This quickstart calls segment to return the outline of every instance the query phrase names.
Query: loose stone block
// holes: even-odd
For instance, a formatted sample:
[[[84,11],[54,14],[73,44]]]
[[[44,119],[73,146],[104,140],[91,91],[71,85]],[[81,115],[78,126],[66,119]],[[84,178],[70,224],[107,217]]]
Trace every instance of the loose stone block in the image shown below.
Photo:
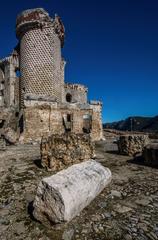
[[[120,137],[117,143],[118,145],[118,149],[120,154],[126,155],[133,156],[138,153],[142,153],[144,147],[149,143],[149,139],[148,135],[140,134],[127,134],[129,135],[124,135],[120,136]]]
[[[40,183],[38,187],[37,192],[34,203],[34,209],[33,214],[36,219],[43,223],[49,223],[53,224],[65,222],[69,221],[82,211],[107,185],[111,180],[111,173],[109,169],[104,167],[99,163],[93,160],[89,160],[82,163],[76,164],[49,177],[43,179]]]
[[[42,138],[41,147],[41,160],[42,166],[47,168],[48,169],[54,170],[58,171],[72,165],[73,164],[85,161],[93,158],[94,156],[94,145],[91,140],[90,136],[87,134],[85,134],[63,133],[65,134],[60,135],[58,134],[54,134],[50,136],[44,137]]]
[[[9,128],[5,128],[4,131],[4,137],[7,141],[8,142],[11,144],[15,144],[18,140],[19,139],[19,135],[18,132],[16,132],[12,129],[8,127]]]
[[[147,147],[146,145],[143,151],[143,156],[146,164],[153,166],[158,166],[158,143],[150,143],[152,144],[148,144]]]

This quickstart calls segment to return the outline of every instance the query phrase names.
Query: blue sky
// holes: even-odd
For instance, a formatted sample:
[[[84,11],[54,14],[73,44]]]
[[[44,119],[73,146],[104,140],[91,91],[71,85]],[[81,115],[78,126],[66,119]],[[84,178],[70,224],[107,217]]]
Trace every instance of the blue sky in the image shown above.
[[[78,1],[70,0],[17,0],[11,1],[8,0],[1,2],[0,27],[1,32],[0,37],[0,59],[10,53],[17,42],[15,34],[15,22],[17,14],[25,9],[37,7],[42,7],[46,9],[52,17],[56,12],[61,17],[64,23],[66,31],[66,37],[63,55],[67,61],[65,77],[65,80],[69,82],[82,83],[89,87],[89,99],[94,99],[103,101],[103,121],[106,122],[119,120],[133,115],[150,116],[158,115],[158,13],[158,0],[108,0],[82,0]]]

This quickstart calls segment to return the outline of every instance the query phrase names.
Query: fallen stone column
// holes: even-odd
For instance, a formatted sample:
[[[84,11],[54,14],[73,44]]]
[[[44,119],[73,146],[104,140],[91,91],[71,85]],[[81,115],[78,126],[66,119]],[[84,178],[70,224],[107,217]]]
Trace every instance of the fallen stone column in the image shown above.
[[[111,180],[111,173],[109,169],[104,167],[99,163],[93,160],[89,160],[82,163],[76,164],[49,177],[43,179],[40,183],[37,190],[37,194],[35,198],[34,205],[34,209],[33,214],[36,219],[43,223],[50,223],[54,224],[69,221],[78,214],[104,189]]]

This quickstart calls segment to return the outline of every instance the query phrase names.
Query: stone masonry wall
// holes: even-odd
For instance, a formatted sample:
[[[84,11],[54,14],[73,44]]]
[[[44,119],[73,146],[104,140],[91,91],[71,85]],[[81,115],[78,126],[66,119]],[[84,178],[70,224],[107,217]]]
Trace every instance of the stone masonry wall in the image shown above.
[[[36,30],[32,30],[26,33],[23,37],[21,41],[20,55],[21,55],[20,61],[21,67],[21,76],[23,84],[24,89],[26,94],[31,93],[39,95],[52,95],[56,97],[58,101],[61,101],[61,88],[63,87],[61,84],[60,72],[61,62],[60,41],[54,32],[52,28],[47,28],[42,30],[38,29]]]
[[[65,86],[65,100],[67,103],[66,98],[67,94],[70,94],[72,98],[71,101],[72,102],[80,103],[83,104],[87,103],[87,95],[88,89],[84,86],[80,84],[72,84],[66,83]]]
[[[92,129],[91,136],[94,141],[96,141],[104,139],[103,134],[102,116],[102,103],[100,102],[90,102],[90,108],[91,108],[93,113],[92,116]]]
[[[91,135],[93,141],[100,140],[102,137],[102,126],[100,118],[100,112],[97,111],[97,109],[83,109],[78,108],[80,107],[75,106],[71,108],[70,107],[62,106],[58,105],[57,103],[47,104],[43,102],[42,105],[39,105],[38,101],[32,105],[27,105],[26,109],[24,111],[24,130],[22,138],[21,136],[21,141],[27,142],[36,141],[40,142],[43,135],[46,134],[52,133],[53,134],[62,134],[65,132],[64,119],[67,115],[71,115],[72,117],[72,121],[71,125],[72,127],[71,132],[78,134],[79,133],[83,133],[83,125],[84,123],[83,118],[85,114],[87,115],[91,115],[92,117],[92,126],[90,135]]]

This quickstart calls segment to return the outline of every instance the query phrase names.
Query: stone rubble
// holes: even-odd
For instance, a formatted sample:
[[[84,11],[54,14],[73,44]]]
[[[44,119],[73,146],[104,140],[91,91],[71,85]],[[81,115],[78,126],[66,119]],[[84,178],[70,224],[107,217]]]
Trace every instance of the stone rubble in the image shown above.
[[[149,143],[149,139],[148,135],[140,134],[125,134],[127,135],[122,135],[120,136],[118,141],[117,142],[118,146],[118,150],[120,154],[131,156],[134,156],[139,153],[142,153],[144,147]]]
[[[46,177],[53,174],[40,167],[40,149],[38,145],[20,145],[7,147],[6,151],[1,151],[0,160],[0,172],[1,176],[0,187],[0,240],[8,240],[12,239],[19,240],[23,239],[28,240],[59,240],[63,239],[80,240],[141,240],[158,240],[158,169],[153,167],[145,166],[143,160],[136,160],[131,162],[131,156],[118,155],[116,143],[108,142],[98,142],[96,145],[96,158],[102,164],[110,169],[113,177],[112,181],[82,212],[68,223],[51,229],[44,226],[33,219],[31,213],[33,201],[37,190],[37,186],[41,180]],[[111,191],[117,191],[121,193],[121,197],[113,197]],[[18,230],[20,222],[20,234]]]
[[[61,135],[57,134],[54,134],[50,136],[43,137],[41,143],[41,162],[42,166],[50,170],[58,171],[74,164],[77,163],[81,162],[94,158],[94,145],[91,140],[90,136],[87,134],[82,134],[66,133]]]

